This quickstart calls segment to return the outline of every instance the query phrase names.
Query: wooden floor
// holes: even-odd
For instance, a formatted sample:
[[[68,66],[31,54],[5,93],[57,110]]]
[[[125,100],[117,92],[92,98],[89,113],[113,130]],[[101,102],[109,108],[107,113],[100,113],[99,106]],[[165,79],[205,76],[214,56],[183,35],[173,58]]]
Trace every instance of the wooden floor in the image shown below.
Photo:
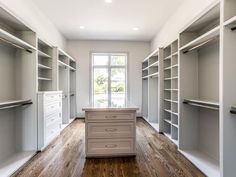
[[[177,150],[174,144],[173,144],[163,135],[157,133],[142,119],[138,119],[137,124],[137,157],[106,159],[85,159],[85,138],[84,140],[85,132],[85,127],[84,120],[76,120],[62,132],[61,136],[56,139],[46,150],[36,155],[29,164],[24,167],[18,174],[12,175],[19,177],[80,177],[148,177],[200,177],[204,176],[201,172],[180,154]]]

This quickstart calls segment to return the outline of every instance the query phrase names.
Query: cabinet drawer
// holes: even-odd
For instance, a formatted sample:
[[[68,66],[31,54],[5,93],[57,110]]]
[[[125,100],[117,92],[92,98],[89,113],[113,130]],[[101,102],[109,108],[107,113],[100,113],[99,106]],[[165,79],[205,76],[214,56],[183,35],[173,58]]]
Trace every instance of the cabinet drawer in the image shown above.
[[[60,102],[56,102],[51,104],[45,105],[44,110],[45,108],[45,116],[47,116],[56,112],[61,112],[61,107],[62,103]]]
[[[134,137],[135,129],[134,123],[88,123],[87,132],[88,138],[113,138],[111,137],[127,138]]]
[[[100,156],[113,155],[132,154],[135,152],[134,147],[135,147],[133,139],[88,139],[87,146],[87,154],[89,155]]]
[[[48,125],[50,126],[45,127],[46,133],[46,138],[51,136],[51,135],[57,131],[59,131],[61,127],[61,122],[62,124],[61,120],[58,120],[56,121],[52,124]]]
[[[134,120],[134,116],[135,117],[133,113],[129,113],[128,111],[128,113],[114,112],[91,112],[93,113],[88,113],[87,115],[88,121],[105,120],[113,120],[111,121],[120,120],[126,120],[131,121],[129,120]]]
[[[56,136],[60,134],[60,125],[59,124],[53,128],[49,130],[49,129],[46,131],[45,144],[51,143],[49,142],[52,141]]]
[[[44,99],[46,104],[52,102],[60,101],[62,98],[62,94],[60,93],[61,94],[56,93],[52,93],[50,94],[45,94]]]
[[[61,112],[54,112],[56,113],[52,114],[51,115],[46,117],[45,124],[46,127],[51,126],[49,125],[54,124],[59,121],[62,122],[62,116]]]

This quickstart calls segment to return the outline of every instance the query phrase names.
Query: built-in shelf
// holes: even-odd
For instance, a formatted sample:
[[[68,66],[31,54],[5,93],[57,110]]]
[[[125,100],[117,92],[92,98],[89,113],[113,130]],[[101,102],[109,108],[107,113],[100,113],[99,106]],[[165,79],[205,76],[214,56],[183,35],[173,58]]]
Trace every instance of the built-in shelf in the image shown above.
[[[148,76],[143,76],[142,79],[146,79],[150,76],[146,75]]]
[[[197,38],[180,48],[180,50],[184,52],[185,53],[186,53],[193,50],[197,49],[207,44],[215,41],[219,39],[220,27],[218,26],[209,31]]]
[[[164,70],[169,70],[173,67],[171,66],[164,68]]]
[[[59,66],[65,67],[69,67],[70,66],[65,63],[59,60],[58,59]]]
[[[1,40],[7,43],[12,45],[13,46],[17,48],[23,49],[29,52],[32,52],[32,50],[36,50],[36,48],[24,41],[11,34],[6,31],[2,29],[0,29],[0,40]]]
[[[170,55],[165,58],[164,59],[164,60],[168,60],[172,58],[170,57],[173,55]]]
[[[158,72],[148,75],[148,77],[158,77],[159,73],[160,72]]]
[[[179,128],[178,124],[171,123],[173,124],[171,125],[175,127],[175,128]]]
[[[45,58],[53,58],[51,56],[39,50],[38,51],[38,55]]]
[[[38,80],[45,81],[51,81],[52,79],[51,78],[39,77],[38,76]]]
[[[172,56],[177,56],[178,55],[178,51],[174,53],[173,52]]]
[[[166,91],[178,91],[178,89],[163,89]]]
[[[192,105],[193,106],[205,108],[210,109],[219,110],[219,102],[217,102],[202,100],[188,99],[184,99],[183,103],[186,104]]]
[[[234,29],[236,29],[235,26],[236,28],[236,16],[235,16],[231,18],[225,22],[224,21],[224,26],[228,26],[229,27],[233,30]]]
[[[172,65],[171,68],[175,68],[179,66],[177,63],[176,65]]]
[[[69,69],[72,71],[76,71],[76,69],[70,66],[69,65]]]
[[[219,162],[216,160],[210,157],[206,154],[202,153],[201,151],[195,150],[180,150],[182,154],[186,157],[204,173],[208,176],[217,177],[221,176],[220,175],[220,171]]]
[[[167,81],[173,79],[171,77],[170,78],[166,78],[163,80]]]
[[[0,102],[0,110],[4,109],[8,109],[18,107],[27,105],[32,104],[32,101],[30,100],[10,100],[12,101],[8,101]]]
[[[159,61],[157,61],[155,62],[148,66],[150,67],[147,68],[157,67],[159,65]]]
[[[171,120],[165,119],[164,120],[165,122],[170,124],[171,126]]]
[[[168,99],[164,99],[165,101],[173,103],[178,103],[178,101],[176,101]]]
[[[15,171],[21,167],[28,161],[36,154],[34,151],[28,151],[24,152],[17,152],[12,155],[5,160],[0,163],[0,173],[2,177],[8,176],[12,175]]]
[[[51,70],[52,68],[42,64],[38,64],[38,68]]]
[[[142,69],[143,71],[148,70],[149,67],[146,67]]]

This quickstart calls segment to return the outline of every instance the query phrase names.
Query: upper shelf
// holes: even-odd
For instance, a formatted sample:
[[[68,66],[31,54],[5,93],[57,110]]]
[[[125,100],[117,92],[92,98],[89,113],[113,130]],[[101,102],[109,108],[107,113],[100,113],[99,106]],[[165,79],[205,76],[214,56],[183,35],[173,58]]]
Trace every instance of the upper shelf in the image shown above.
[[[226,26],[230,28],[232,29],[230,30],[236,30],[236,16],[233,17],[225,22],[224,21],[224,26]]]
[[[0,40],[1,40],[7,43],[12,45],[17,48],[23,49],[29,52],[32,52],[32,50],[36,50],[36,48],[24,41],[15,36],[4,30],[0,28]]]
[[[184,52],[185,53],[186,53],[193,50],[198,49],[203,46],[208,44],[212,42],[214,42],[219,39],[220,27],[218,26],[208,32],[199,37],[192,41],[180,48],[180,50]]]
[[[143,60],[143,62],[147,62],[149,58],[156,56],[158,56],[158,53],[159,49],[157,49],[154,51]]]
[[[38,51],[38,55],[42,57],[49,58],[53,58],[51,56],[39,50]]]

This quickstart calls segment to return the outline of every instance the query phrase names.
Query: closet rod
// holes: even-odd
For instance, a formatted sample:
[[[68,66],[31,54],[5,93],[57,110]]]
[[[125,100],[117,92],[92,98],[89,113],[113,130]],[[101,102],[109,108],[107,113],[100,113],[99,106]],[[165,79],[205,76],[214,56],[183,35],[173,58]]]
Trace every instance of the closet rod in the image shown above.
[[[190,100],[186,100],[186,98],[183,102],[183,104],[186,104],[198,107],[207,108],[208,109],[219,110],[219,105],[213,105],[206,103],[195,102]]]
[[[70,96],[75,96],[75,94],[71,94]]]
[[[230,113],[232,114],[236,114],[236,107],[231,107]]]
[[[234,31],[236,30],[236,26],[234,27],[232,27],[231,30]]]
[[[13,46],[22,50],[24,50],[30,53],[32,53],[32,51],[28,49],[22,47],[16,44],[5,39],[0,37],[0,41],[1,39],[2,41],[7,43]]]
[[[185,54],[191,51],[201,47],[204,46],[204,45],[209,43],[215,40],[218,40],[218,36],[216,37],[214,37],[202,42],[202,43],[199,44],[193,47],[191,47],[191,48],[184,51],[182,52]]]
[[[15,104],[14,104],[6,106],[0,107],[0,110],[9,109],[17,107],[26,106],[27,105],[34,104],[31,102],[27,102],[29,103]]]

